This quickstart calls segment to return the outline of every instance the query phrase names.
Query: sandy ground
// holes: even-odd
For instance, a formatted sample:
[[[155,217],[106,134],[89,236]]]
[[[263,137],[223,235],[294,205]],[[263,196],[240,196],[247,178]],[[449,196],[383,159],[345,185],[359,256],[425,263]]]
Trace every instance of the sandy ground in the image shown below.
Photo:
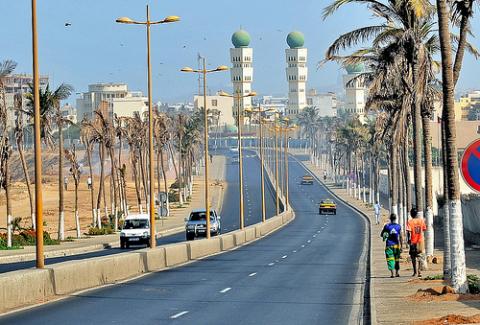
[[[56,237],[59,213],[58,210],[58,181],[56,159],[55,153],[50,152],[44,154],[44,182],[42,190],[43,195],[45,230],[49,232]],[[31,226],[30,207],[27,188],[23,180],[23,172],[19,159],[15,156],[10,165],[15,182],[11,183],[12,205],[12,210],[13,216],[22,218],[22,226],[26,228]],[[88,227],[92,222],[91,201],[90,191],[87,186],[88,171],[85,160],[79,159],[85,166],[84,173],[81,178],[79,189],[79,215],[82,232],[85,232]],[[64,161],[65,167],[64,175],[67,175],[69,180],[68,190],[64,192],[65,229],[66,233],[65,236],[75,236],[74,201],[75,194],[73,179],[68,171],[69,165],[69,161]],[[127,176],[127,195],[130,212],[135,212],[139,211],[136,197],[135,186],[131,176]],[[7,223],[5,194],[2,190],[0,193],[0,228],[5,228]],[[110,179],[109,175],[106,179],[105,185],[107,190],[106,195],[108,210],[110,211]],[[173,168],[167,173],[168,187],[174,181],[175,175]],[[98,176],[94,177],[95,191],[95,197],[94,201],[96,205],[98,189]],[[27,156],[27,162],[31,167],[33,164],[33,158]],[[109,174],[110,170],[109,164],[106,164],[105,168],[107,175]],[[128,152],[125,150],[123,154],[126,159],[128,159]],[[32,169],[30,173],[32,181],[34,173]],[[83,158],[83,152],[79,152],[78,156]],[[163,192],[163,180],[160,188]],[[128,165],[126,170],[131,170]],[[99,169],[97,165],[94,169]],[[31,190],[34,191],[34,185]],[[124,161],[128,164],[128,160]]]

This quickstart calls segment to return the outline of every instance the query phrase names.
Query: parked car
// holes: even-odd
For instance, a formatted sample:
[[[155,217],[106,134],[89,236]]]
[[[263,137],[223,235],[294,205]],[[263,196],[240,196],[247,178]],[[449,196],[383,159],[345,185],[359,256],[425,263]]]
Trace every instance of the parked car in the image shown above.
[[[205,209],[198,209],[191,212],[189,217],[185,219],[186,223],[185,230],[186,228],[186,240],[193,240],[197,237],[206,237],[206,216]],[[210,209],[210,235],[213,236],[219,235],[221,232],[221,218],[214,209]]]
[[[120,233],[120,246],[122,249],[127,248],[131,245],[145,245],[150,246],[150,222],[148,214],[133,214],[126,217],[125,222],[122,229]]]
[[[325,199],[321,201],[319,205],[319,213],[320,215],[325,214],[332,214],[336,215],[336,203],[329,199]]]
[[[313,185],[314,181],[314,180],[313,176],[309,175],[304,175],[302,178],[301,184],[304,185]]]

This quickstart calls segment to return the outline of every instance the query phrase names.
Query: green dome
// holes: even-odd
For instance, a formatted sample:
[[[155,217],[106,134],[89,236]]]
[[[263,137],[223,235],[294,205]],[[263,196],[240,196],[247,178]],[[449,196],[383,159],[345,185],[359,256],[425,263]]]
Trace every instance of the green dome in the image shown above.
[[[364,72],[364,64],[361,63],[357,64],[347,65],[345,68],[348,74],[353,74],[360,73]]]
[[[289,33],[287,37],[287,43],[291,49],[300,48],[302,48],[304,45],[304,37],[303,33],[296,31],[292,31],[294,32]]]
[[[242,29],[240,29],[233,34],[231,39],[233,44],[236,47],[234,48],[248,47],[249,44],[251,39],[249,33]]]

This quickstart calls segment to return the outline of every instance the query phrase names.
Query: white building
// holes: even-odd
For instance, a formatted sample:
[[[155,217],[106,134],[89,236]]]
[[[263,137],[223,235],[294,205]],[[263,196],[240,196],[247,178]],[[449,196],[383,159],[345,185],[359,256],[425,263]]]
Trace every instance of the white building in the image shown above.
[[[61,110],[60,108],[63,117],[66,118],[74,124],[77,124],[78,120],[77,119],[77,112],[76,108],[72,106],[67,103],[67,104],[61,107]]]
[[[209,109],[210,113],[215,110],[219,111],[220,113],[218,124],[221,127],[235,125],[235,120],[232,112],[233,106],[233,98],[215,95],[216,96],[207,96],[207,112]],[[194,110],[203,109],[204,105],[204,97],[202,96],[194,95]]]
[[[5,98],[7,110],[7,129],[15,127],[15,120],[16,116],[15,105],[15,94],[22,94],[22,108],[26,110],[27,101],[24,95],[30,92],[30,85],[33,85],[33,76],[28,74],[12,74],[4,78]],[[40,88],[44,91],[48,84],[49,80],[48,76],[40,76],[39,80],[40,82]],[[25,124],[27,119],[25,115]]]
[[[269,110],[273,112],[277,112],[283,114],[285,114],[288,103],[288,98],[284,97],[264,96],[263,96],[260,102],[260,107],[261,105],[262,110]]]
[[[108,104],[109,114],[111,118],[113,115],[130,117],[134,115],[134,112],[138,112],[141,116],[148,111],[148,98],[144,96],[141,92],[129,92],[127,84],[100,83],[98,84],[93,84],[88,86],[88,92],[82,93],[78,99],[77,97],[77,118],[81,121],[84,117],[88,118],[92,118],[96,109],[97,109],[103,101]]]
[[[307,94],[307,106],[314,107],[318,112],[321,117],[333,117],[337,116],[337,99],[336,94],[331,92],[323,94],[317,93],[316,89],[310,89]]]
[[[290,48],[286,50],[286,60],[287,64],[286,73],[287,80],[289,84],[289,98],[286,115],[291,117],[295,117],[307,106],[306,93],[306,85],[308,72],[307,63],[307,49],[303,47],[304,45],[304,34],[295,31],[288,34],[287,39],[287,43]]]
[[[362,80],[352,80],[364,72],[364,68],[363,64],[359,64],[355,65],[351,65],[346,67],[347,74],[343,78],[346,95],[345,109],[346,113],[352,116],[357,116],[363,123],[365,120],[365,105],[367,94],[367,88]]]
[[[251,85],[253,81],[253,69],[252,65],[253,57],[253,49],[248,47],[250,43],[250,35],[245,30],[241,29],[233,34],[231,39],[234,46],[235,47],[230,49],[230,53],[232,65],[231,72],[231,80],[233,84],[233,93],[245,95],[249,94],[252,90]],[[246,97],[239,100],[235,100],[233,112],[233,116],[237,116],[238,109],[243,115],[243,110],[252,106],[252,101],[251,97]]]

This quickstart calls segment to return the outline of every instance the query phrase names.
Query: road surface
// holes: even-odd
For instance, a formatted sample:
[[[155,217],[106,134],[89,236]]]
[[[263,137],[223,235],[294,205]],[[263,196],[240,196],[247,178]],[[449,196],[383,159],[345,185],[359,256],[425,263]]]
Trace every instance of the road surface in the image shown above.
[[[290,159],[290,171],[291,205],[296,213],[296,219],[286,227],[263,239],[230,252],[214,256],[182,267],[147,275],[135,280],[78,294],[63,300],[6,316],[0,319],[0,324],[98,324],[308,324],[354,324],[361,318],[363,289],[365,277],[365,244],[367,240],[365,219],[338,201],[337,215],[326,216],[318,215],[317,204],[321,199],[331,197],[320,184],[300,185],[300,179],[306,172],[299,163]]]

